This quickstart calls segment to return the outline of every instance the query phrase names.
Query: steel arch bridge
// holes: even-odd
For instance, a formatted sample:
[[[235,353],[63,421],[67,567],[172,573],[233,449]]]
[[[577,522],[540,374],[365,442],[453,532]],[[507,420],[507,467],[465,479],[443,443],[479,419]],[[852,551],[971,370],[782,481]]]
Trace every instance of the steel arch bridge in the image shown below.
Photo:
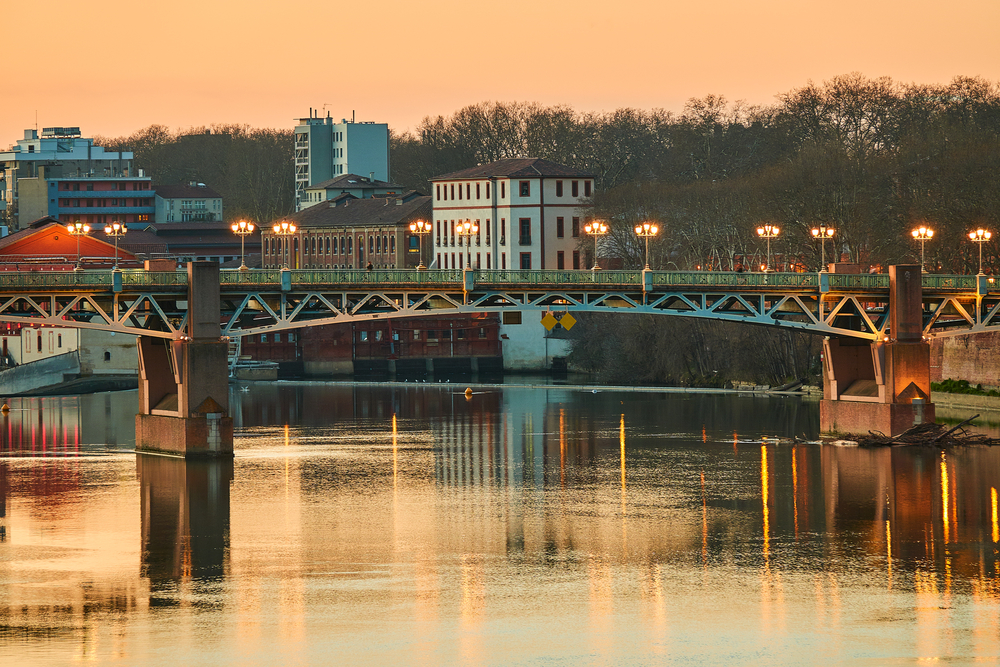
[[[546,271],[378,270],[370,271],[253,270],[220,272],[220,317],[223,335],[233,337],[313,326],[389,318],[504,312],[635,313],[699,318],[780,327],[827,336],[879,340],[886,336],[889,320],[889,275],[880,274],[683,272],[637,271]],[[0,272],[0,320],[28,325],[85,328],[169,339],[184,339],[189,317],[187,273],[138,271]],[[988,276],[922,275],[924,335],[930,337],[1000,330],[1000,287]]]

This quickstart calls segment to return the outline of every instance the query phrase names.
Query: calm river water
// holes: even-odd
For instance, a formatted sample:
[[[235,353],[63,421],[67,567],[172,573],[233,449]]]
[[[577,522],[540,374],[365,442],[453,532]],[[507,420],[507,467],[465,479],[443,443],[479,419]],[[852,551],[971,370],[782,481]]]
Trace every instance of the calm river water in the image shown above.
[[[867,450],[791,442],[792,437],[816,438],[818,403],[792,398],[599,391],[569,387],[481,389],[467,400],[455,385],[376,385],[271,383],[233,389],[237,455],[233,463],[196,464],[132,453],[135,392],[12,401],[10,414],[0,416],[0,664],[257,665],[383,664],[456,665],[832,664],[992,663],[1000,657],[997,491],[1000,486],[1000,449],[970,448],[944,453],[906,448]]]

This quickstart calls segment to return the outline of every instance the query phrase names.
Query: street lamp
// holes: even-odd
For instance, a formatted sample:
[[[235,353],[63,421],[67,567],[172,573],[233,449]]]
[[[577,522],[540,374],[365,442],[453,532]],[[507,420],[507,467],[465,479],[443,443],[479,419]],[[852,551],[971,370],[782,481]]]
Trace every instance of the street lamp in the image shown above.
[[[463,222],[459,222],[456,226],[456,234],[460,237],[459,242],[459,247],[461,244],[461,237],[466,237],[467,243],[467,267],[465,268],[471,269],[471,237],[479,232],[479,225],[469,220]]]
[[[968,236],[971,240],[979,245],[979,269],[978,274],[983,275],[982,266],[982,252],[983,244],[987,241],[989,241],[992,235],[990,231],[979,228],[974,232],[970,232]]]
[[[780,231],[779,227],[774,225],[767,224],[757,228],[757,233],[760,238],[766,239],[767,245],[767,261],[765,267],[765,272],[771,271],[771,240],[779,235]]]
[[[254,224],[245,220],[242,220],[235,222],[231,225],[231,230],[241,238],[241,265],[239,268],[240,271],[247,271],[249,270],[245,263],[245,238],[254,232],[255,228]]]
[[[419,263],[417,267],[416,267],[418,271],[427,269],[423,262],[422,247],[422,236],[428,234],[432,231],[432,223],[422,220],[417,220],[409,224],[409,228],[411,233],[417,236],[418,240],[418,247]]]
[[[645,270],[650,270],[648,259],[649,253],[649,239],[655,236],[658,232],[658,226],[654,223],[646,222],[639,225],[636,225],[635,230],[636,235],[645,239]]]
[[[77,261],[75,269],[77,271],[82,270],[80,246],[80,236],[89,235],[90,230],[90,226],[78,221],[66,226],[69,234],[77,237]]]
[[[821,272],[824,272],[828,269],[825,261],[825,241],[833,237],[835,232],[834,228],[824,226],[823,224],[818,227],[811,230],[812,236],[820,241],[821,245]]]
[[[925,242],[933,237],[934,231],[926,226],[922,226],[911,231],[913,238],[920,241],[921,247],[921,270],[924,271],[925,263]]]
[[[297,228],[294,224],[287,221],[283,221],[273,225],[273,232],[277,237],[285,237],[281,242],[284,247],[282,254],[283,269],[288,270],[287,254],[289,247],[287,238],[295,233]]]
[[[118,239],[126,234],[128,230],[127,226],[120,222],[116,221],[104,227],[104,233],[108,236],[115,238],[115,260],[113,270],[118,272]]]
[[[609,228],[605,222],[595,220],[585,225],[585,232],[593,236],[594,238],[595,253],[593,271],[601,270],[598,263],[598,237],[608,234]]]

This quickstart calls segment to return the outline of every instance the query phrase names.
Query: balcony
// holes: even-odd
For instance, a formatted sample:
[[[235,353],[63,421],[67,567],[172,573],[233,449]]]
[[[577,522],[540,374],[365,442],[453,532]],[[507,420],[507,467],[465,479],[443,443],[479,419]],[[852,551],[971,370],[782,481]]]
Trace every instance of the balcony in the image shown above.
[[[523,233],[519,238],[519,245],[524,246],[530,246],[532,243],[532,238],[530,234],[525,235]]]

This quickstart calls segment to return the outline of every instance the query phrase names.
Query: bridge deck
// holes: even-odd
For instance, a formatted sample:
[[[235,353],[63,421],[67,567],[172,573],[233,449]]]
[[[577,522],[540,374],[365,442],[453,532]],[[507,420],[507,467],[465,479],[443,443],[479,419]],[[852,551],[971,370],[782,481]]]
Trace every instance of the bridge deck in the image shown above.
[[[800,329],[818,334],[877,339],[887,334],[889,277],[882,274],[589,271],[340,270],[255,270],[220,272],[223,332],[236,335],[376,318],[510,311],[632,312],[704,318]],[[130,270],[114,273],[107,271],[51,272],[0,272],[0,321],[93,328],[169,338],[182,337],[187,315],[187,272],[153,272]],[[1000,288],[990,277],[923,274],[925,334],[944,335],[1000,329]]]

